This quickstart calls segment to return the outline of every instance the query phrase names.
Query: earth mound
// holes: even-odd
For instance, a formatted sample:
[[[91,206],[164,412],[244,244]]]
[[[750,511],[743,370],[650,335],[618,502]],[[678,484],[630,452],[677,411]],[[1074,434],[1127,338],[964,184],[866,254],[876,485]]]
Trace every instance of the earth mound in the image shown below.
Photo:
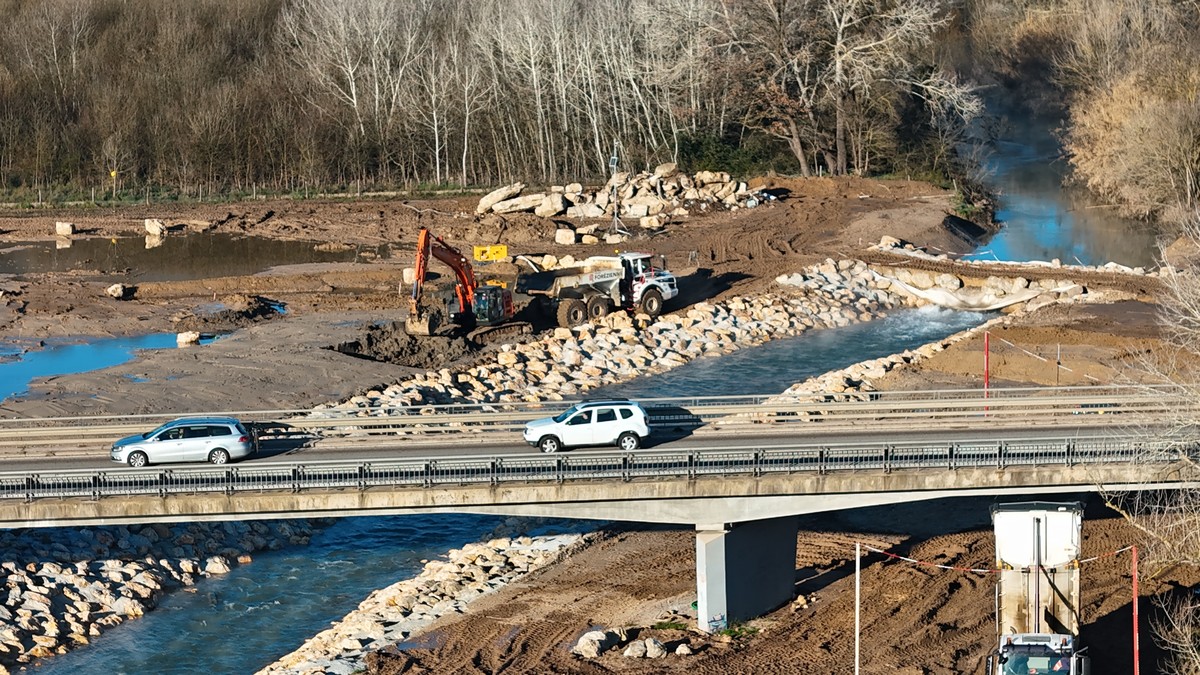
[[[440,369],[476,353],[479,348],[475,343],[461,336],[415,336],[407,334],[399,322],[372,325],[364,331],[358,339],[341,343],[329,348],[344,354],[371,360],[424,369]]]

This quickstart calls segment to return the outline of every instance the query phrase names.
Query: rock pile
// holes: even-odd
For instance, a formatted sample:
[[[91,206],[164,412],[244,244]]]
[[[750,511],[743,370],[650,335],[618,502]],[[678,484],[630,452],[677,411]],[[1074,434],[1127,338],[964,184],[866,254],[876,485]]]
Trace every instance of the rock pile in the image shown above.
[[[340,403],[318,406],[310,415],[320,418],[390,416],[422,413],[419,406],[454,403],[487,403],[555,401],[584,394],[591,389],[674,368],[696,358],[727,353],[776,338],[798,335],[812,329],[842,326],[876,317],[906,302],[886,290],[887,282],[880,282],[863,262],[829,260],[806,271],[811,284],[790,292],[733,299],[719,304],[699,303],[681,313],[662,316],[651,325],[647,316],[630,317],[622,312],[607,315],[600,323],[556,329],[551,336],[535,342],[503,346],[487,361],[460,371],[432,371]],[[636,329],[635,324],[650,324]]]
[[[301,648],[259,671],[260,675],[287,673],[317,673],[334,675],[362,672],[368,653],[407,639],[443,615],[463,612],[467,603],[553,561],[569,546],[582,539],[577,533],[552,536],[501,538],[482,543],[474,543],[448,552],[446,560],[428,561],[420,574],[373,593],[341,621],[307,641]]]
[[[308,543],[314,529],[307,521],[255,521],[249,522],[162,524],[128,527],[61,528],[0,532],[0,548],[6,555],[0,566],[6,589],[0,609],[0,673],[8,673],[8,667],[65,652],[78,645],[85,645],[106,628],[139,616],[153,607],[165,592],[194,585],[203,578],[228,573],[234,564],[250,562],[249,553]]]
[[[626,658],[638,658],[661,659],[672,653],[679,656],[691,656],[693,652],[687,640],[681,641],[671,650],[659,640],[653,637],[630,640],[626,629],[621,628],[613,630],[592,630],[583,634],[572,649],[572,653],[584,659],[596,659],[608,650],[625,645],[622,656]]]
[[[500,188],[483,197],[477,207],[476,214],[530,212],[543,217],[564,216],[581,219],[611,217],[615,214],[625,218],[638,219],[640,226],[649,229],[661,228],[669,217],[680,217],[712,208],[737,209],[757,206],[765,199],[761,191],[749,189],[746,183],[733,180],[728,173],[703,171],[690,176],[679,172],[675,163],[664,163],[651,172],[629,173],[615,173],[604,187],[589,192],[579,183],[551,187],[549,192],[522,194],[526,184],[517,183]]]

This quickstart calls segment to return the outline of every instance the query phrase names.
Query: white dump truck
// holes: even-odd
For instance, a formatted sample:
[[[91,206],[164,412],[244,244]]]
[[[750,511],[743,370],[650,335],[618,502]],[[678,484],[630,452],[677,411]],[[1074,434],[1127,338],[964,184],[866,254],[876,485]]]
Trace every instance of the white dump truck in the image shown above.
[[[987,675],[1089,675],[1091,663],[1079,643],[1080,568],[1082,506],[1078,503],[1027,502],[998,505],[992,511],[999,578],[996,591],[996,618],[999,641],[996,652],[987,658]]]
[[[521,274],[516,283],[516,291],[541,299],[555,315],[559,325],[566,327],[578,325],[620,309],[642,312],[654,318],[662,313],[665,302],[679,295],[676,277],[666,269],[665,260],[660,256],[630,252],[611,256],[595,256],[584,259],[574,266],[562,269],[542,270]]]

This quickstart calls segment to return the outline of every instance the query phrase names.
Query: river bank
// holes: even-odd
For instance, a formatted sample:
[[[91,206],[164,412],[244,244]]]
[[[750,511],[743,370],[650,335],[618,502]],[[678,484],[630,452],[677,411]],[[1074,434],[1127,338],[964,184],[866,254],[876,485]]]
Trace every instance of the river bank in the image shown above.
[[[0,563],[7,589],[0,611],[0,672],[88,644],[106,630],[151,611],[165,594],[177,591],[197,592],[197,586],[202,580],[228,574],[234,566],[252,563],[254,553],[307,544],[320,523],[302,520],[165,524],[129,527],[31,529],[0,532],[0,550],[4,550],[4,562]]]
[[[804,516],[798,537],[796,601],[729,634],[709,637],[679,629],[696,619],[689,603],[695,600],[692,533],[682,528],[613,533],[542,573],[534,584],[521,581],[473,605],[465,615],[447,616],[430,627],[423,642],[382,653],[370,661],[370,674],[479,672],[464,663],[481,664],[483,671],[524,673],[675,672],[701,673],[756,672],[815,675],[843,673],[852,659],[853,580],[849,573],[855,541],[885,553],[869,556],[864,565],[862,615],[866,672],[942,675],[978,672],[994,640],[990,577],[969,570],[986,570],[994,563],[988,509],[994,500],[985,496]],[[1150,378],[1128,355],[1132,345],[1160,352],[1165,348],[1154,326],[1151,299],[1114,296],[1107,305],[1098,294],[995,318],[902,355],[864,362],[796,384],[785,396],[808,398],[951,381],[954,387],[980,387],[983,335],[990,332],[1022,346],[1021,358],[1001,358],[999,386],[1042,386],[1055,376],[1041,355],[1057,335],[1102,336],[1084,353],[1073,349],[1057,366],[1094,385]],[[1129,672],[1133,666],[1125,644],[1130,620],[1129,559],[1112,553],[1140,540],[1141,534],[1092,495],[1056,495],[1089,503],[1085,518],[1083,635],[1096,663],[1105,663],[1115,672]],[[1196,571],[1170,567],[1143,581],[1142,597],[1160,596],[1200,583]],[[569,648],[579,636],[599,626],[620,630],[619,644],[594,660],[572,654]],[[687,644],[695,656],[667,656],[649,663],[622,653],[628,643],[651,637],[669,645]],[[1123,315],[1142,318],[1112,335],[1112,319]],[[1146,665],[1163,655],[1153,644],[1143,644]],[[914,565],[888,556],[897,555],[918,561]],[[637,580],[607,587],[617,579]]]
[[[649,349],[673,344],[673,351],[646,354],[649,363],[674,365],[669,358],[688,359],[803,332],[811,327],[826,327],[875,318],[874,308],[926,304],[925,296],[904,291],[910,284],[898,285],[871,272],[862,262],[830,261],[779,279],[782,294],[732,299],[724,306],[691,308],[684,323],[669,315],[641,331],[611,325],[567,331],[496,354],[499,368],[478,365],[463,372],[446,371],[396,385],[331,407],[340,414],[358,409],[361,414],[384,414],[395,405],[516,400],[511,392],[521,390],[524,400],[555,400],[586,391],[592,383],[605,384],[637,372],[621,347],[632,344]],[[1061,281],[1095,269],[1066,267],[1054,270],[1060,279],[1044,279],[1042,288],[1026,281],[1022,291],[1032,286],[1036,292],[1014,295],[1018,300],[1010,314],[993,318],[978,326],[908,352],[856,364],[794,385],[782,396],[826,399],[831,394],[874,391],[874,379],[924,362],[986,331],[1021,323],[1046,306],[1103,303],[1128,299],[1128,293],[1084,288]],[[341,641],[360,633],[378,633],[402,618],[381,616],[369,603],[344,619],[321,640],[316,639],[263,671],[274,673],[340,672],[364,663],[361,651],[349,654],[350,665],[327,666],[325,671],[305,669],[315,664],[337,664]],[[374,658],[373,667],[387,673],[389,659],[410,663],[404,652],[387,651],[390,656]],[[667,622],[693,620],[686,603],[674,602]],[[682,642],[677,634],[661,636],[700,649],[712,647],[707,637],[694,636]],[[988,295],[1016,291],[1012,282],[985,282]],[[458,583],[471,578],[476,572],[459,564]],[[942,286],[963,287],[963,279],[940,279]],[[425,624],[439,625],[458,611],[450,611]],[[587,378],[581,387],[567,377],[580,372]],[[907,278],[910,283],[932,287],[935,281]],[[522,370],[537,376],[537,386],[531,386]],[[872,311],[845,313],[845,308],[860,306]],[[647,624],[639,627],[643,634],[654,637]],[[611,343],[596,338],[613,335]]]

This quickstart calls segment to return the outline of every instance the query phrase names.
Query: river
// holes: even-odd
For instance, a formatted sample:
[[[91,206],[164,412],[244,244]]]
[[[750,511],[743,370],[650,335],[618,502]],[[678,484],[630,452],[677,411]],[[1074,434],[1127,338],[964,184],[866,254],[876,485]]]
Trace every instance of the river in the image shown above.
[[[371,591],[417,573],[421,560],[487,536],[503,519],[465,515],[342,518],[323,531],[306,548],[258,554],[252,563],[237,568],[227,576],[202,582],[195,593],[174,593],[146,617],[107,631],[88,647],[40,662],[38,671],[49,675],[86,672],[232,675],[252,672],[279,658],[354,608]],[[1000,139],[990,161],[995,185],[1001,192],[998,213],[1006,227],[973,257],[1013,260],[1061,259],[1064,263],[1146,265],[1154,261],[1154,239],[1140,224],[1121,220],[1061,186],[1062,169],[1049,131],[1024,140]],[[923,344],[981,323],[986,316],[935,309],[900,311],[884,319],[838,329],[819,331],[739,351],[723,357],[698,360],[661,375],[606,388],[602,394],[641,397],[710,394],[771,394],[814,375]]]

